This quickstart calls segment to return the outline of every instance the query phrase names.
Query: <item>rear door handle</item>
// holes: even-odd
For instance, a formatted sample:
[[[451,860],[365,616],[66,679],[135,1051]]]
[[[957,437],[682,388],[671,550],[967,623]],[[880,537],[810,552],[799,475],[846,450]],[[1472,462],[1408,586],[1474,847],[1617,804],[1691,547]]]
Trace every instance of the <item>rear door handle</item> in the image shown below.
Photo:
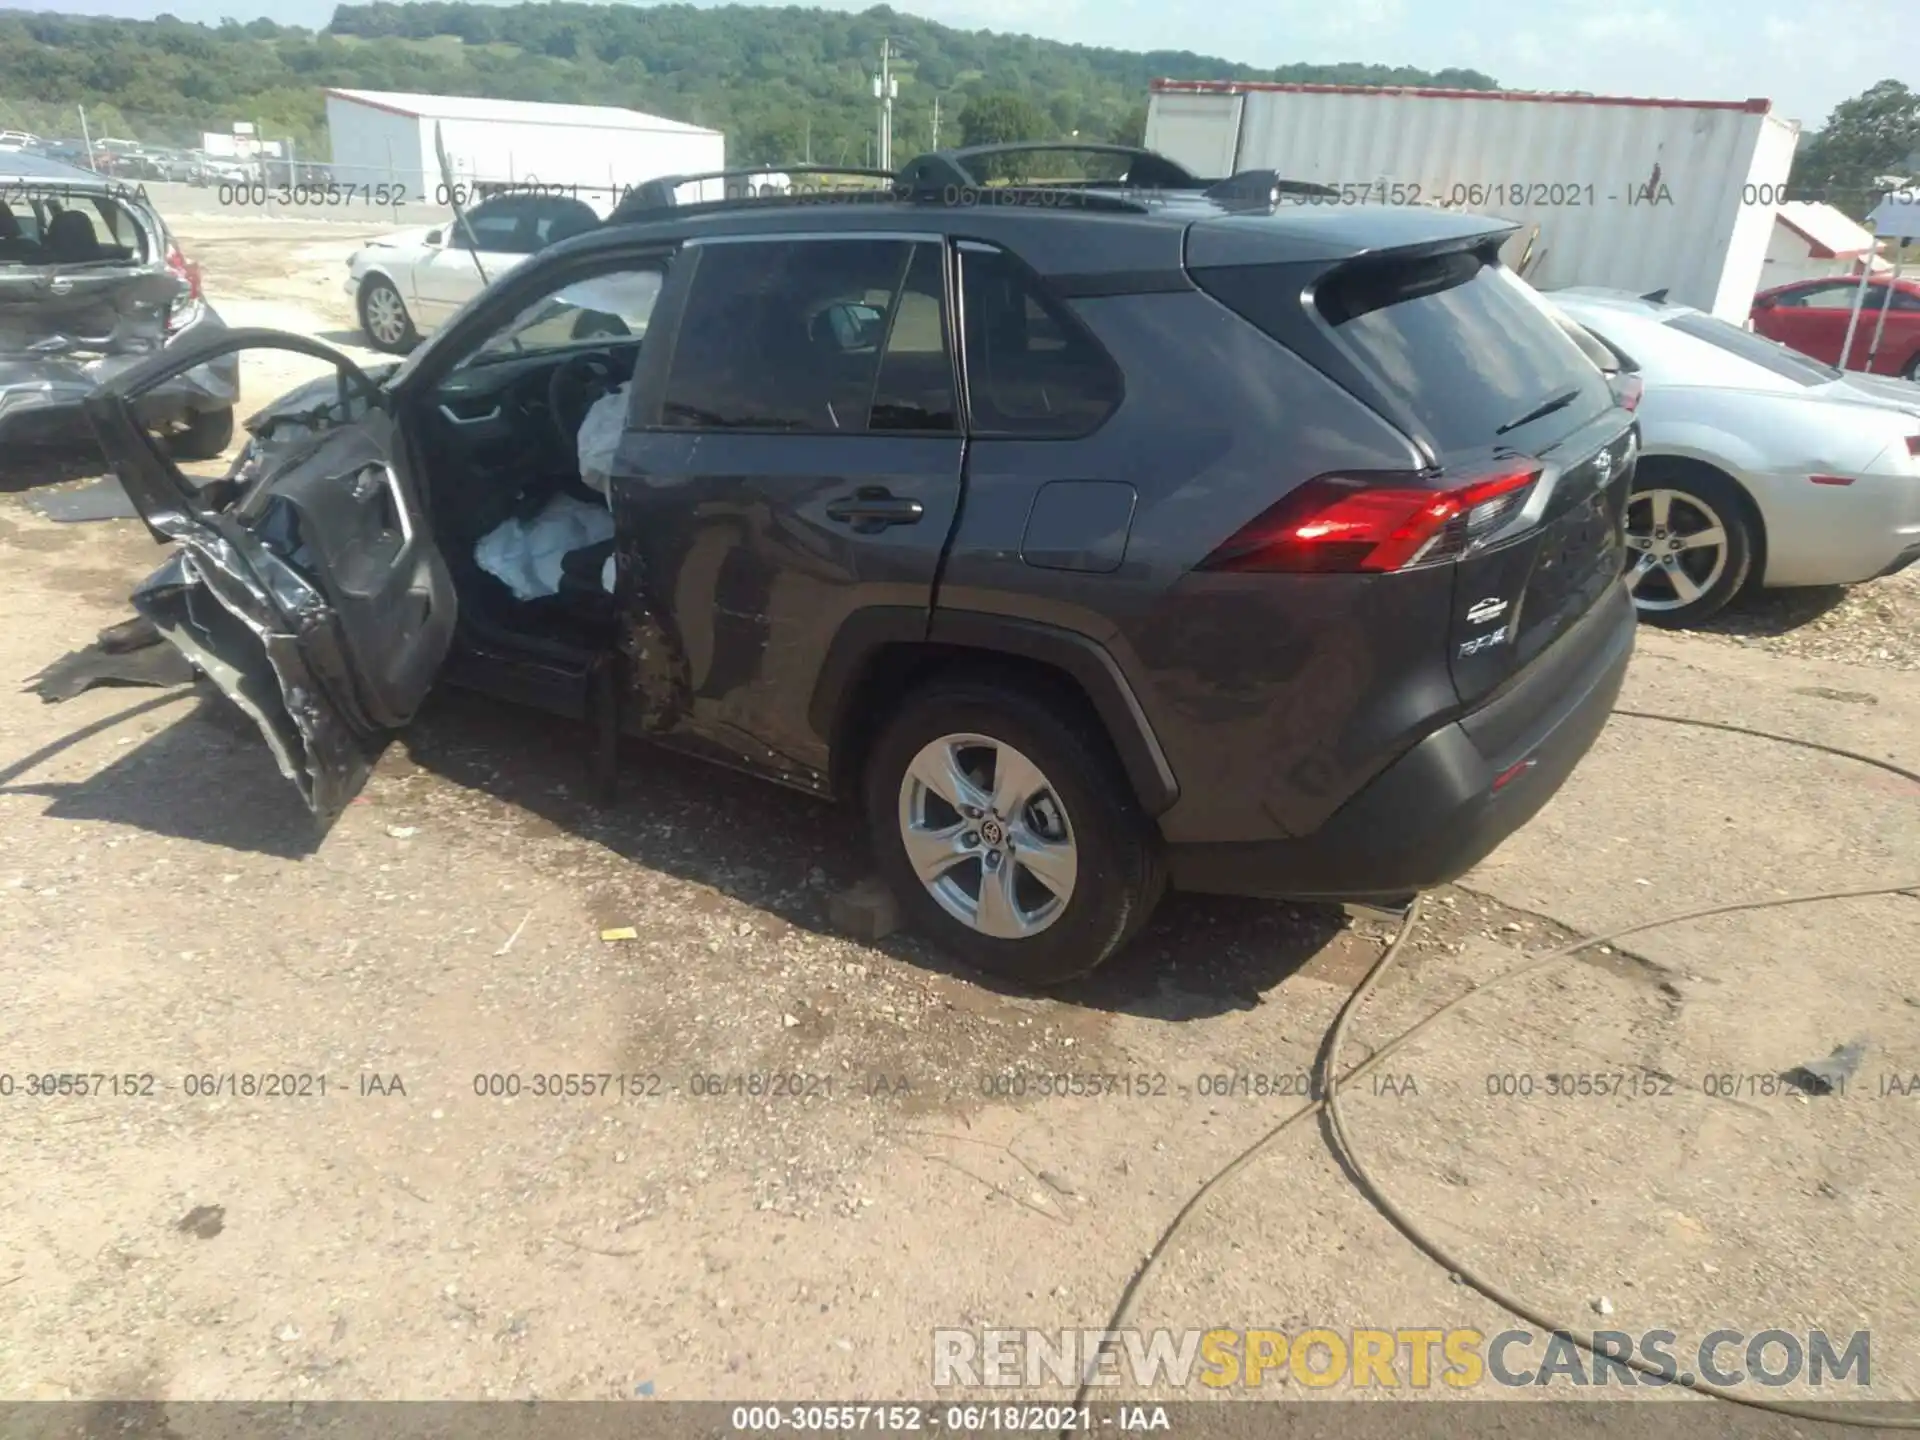
[[[916,523],[923,517],[924,507],[918,500],[895,496],[882,487],[863,487],[853,495],[838,498],[827,505],[826,512],[829,518],[849,525],[858,533],[872,533],[890,526]]]

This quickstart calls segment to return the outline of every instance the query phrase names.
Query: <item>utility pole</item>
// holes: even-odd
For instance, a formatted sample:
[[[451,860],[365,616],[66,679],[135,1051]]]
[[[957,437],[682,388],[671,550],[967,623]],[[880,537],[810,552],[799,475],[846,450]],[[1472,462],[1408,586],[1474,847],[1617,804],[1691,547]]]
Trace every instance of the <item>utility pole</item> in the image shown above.
[[[883,36],[880,73],[873,78],[873,94],[880,103],[878,135],[879,169],[893,170],[892,153],[892,126],[893,104],[898,94],[898,82],[891,72],[891,41]]]
[[[939,148],[939,139],[941,120],[940,113],[941,95],[936,93],[933,100],[933,109],[930,150],[937,152]]]
[[[86,158],[87,168],[91,171],[98,171],[94,158],[94,150],[83,105],[77,106],[84,143],[86,147]]]

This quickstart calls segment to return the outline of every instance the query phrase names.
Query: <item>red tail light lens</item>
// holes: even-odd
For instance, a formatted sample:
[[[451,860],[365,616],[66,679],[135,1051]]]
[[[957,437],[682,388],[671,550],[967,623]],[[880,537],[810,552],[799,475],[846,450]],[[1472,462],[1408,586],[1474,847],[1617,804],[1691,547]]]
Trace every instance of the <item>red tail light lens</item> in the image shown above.
[[[167,268],[187,283],[188,291],[174,301],[169,313],[167,329],[171,335],[198,318],[203,302],[201,271],[198,265],[186,258],[178,245],[170,242],[166,257]]]
[[[1212,571],[1278,573],[1375,573],[1397,571],[1457,558],[1497,531],[1525,502],[1526,494],[1543,471],[1531,461],[1523,467],[1503,468],[1442,490],[1418,483],[1421,477],[1404,471],[1322,476],[1307,482],[1240,530],[1202,562],[1200,569]]]
[[[1636,411],[1642,397],[1644,388],[1643,382],[1639,374],[1621,373],[1613,377],[1612,386],[1617,404],[1622,408],[1629,411]]]
[[[1920,457],[1920,433],[1906,437],[1906,447],[1910,456]]]

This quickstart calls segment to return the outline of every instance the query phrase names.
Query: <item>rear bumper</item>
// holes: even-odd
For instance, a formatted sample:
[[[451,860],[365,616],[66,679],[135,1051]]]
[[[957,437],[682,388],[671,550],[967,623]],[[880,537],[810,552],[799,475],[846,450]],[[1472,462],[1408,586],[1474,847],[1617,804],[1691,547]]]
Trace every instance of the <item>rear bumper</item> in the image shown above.
[[[1492,702],[1429,734],[1336,811],[1314,834],[1292,839],[1243,843],[1178,845],[1168,848],[1171,882],[1181,890],[1283,899],[1389,903],[1457,879],[1535,815],[1561,786],[1604,728],[1620,690],[1634,643],[1635,611],[1623,587],[1618,587],[1510,689]],[[1495,781],[1518,766],[1525,766],[1496,792]]]
[[[148,357],[143,353],[98,356],[91,359],[0,357],[0,441],[12,445],[60,445],[89,443],[92,438],[80,403],[97,385]],[[184,422],[191,414],[229,409],[238,402],[238,356],[229,355],[180,375],[141,400],[139,411],[142,423],[155,428]],[[201,318],[174,338],[200,334],[203,327],[226,328],[209,306]]]
[[[1768,587],[1813,586],[1860,583],[1894,572],[1920,547],[1920,477],[1910,473],[1876,473],[1859,475],[1847,486],[1813,486],[1801,475],[1775,476],[1762,506],[1767,532],[1767,563],[1764,582]]]

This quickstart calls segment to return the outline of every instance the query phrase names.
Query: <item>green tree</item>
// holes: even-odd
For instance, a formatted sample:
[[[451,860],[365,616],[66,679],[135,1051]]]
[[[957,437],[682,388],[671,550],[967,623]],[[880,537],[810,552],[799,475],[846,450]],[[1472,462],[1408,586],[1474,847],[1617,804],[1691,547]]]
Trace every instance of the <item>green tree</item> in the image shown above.
[[[1920,96],[1897,80],[1884,80],[1836,107],[1823,130],[1801,141],[1791,173],[1792,194],[1825,200],[1857,218],[1863,218],[1876,199],[1878,176],[1898,174],[1920,148]]]
[[[960,120],[962,143],[969,146],[1050,139],[1051,124],[1047,116],[1034,101],[1018,92],[998,91],[968,100]]]

